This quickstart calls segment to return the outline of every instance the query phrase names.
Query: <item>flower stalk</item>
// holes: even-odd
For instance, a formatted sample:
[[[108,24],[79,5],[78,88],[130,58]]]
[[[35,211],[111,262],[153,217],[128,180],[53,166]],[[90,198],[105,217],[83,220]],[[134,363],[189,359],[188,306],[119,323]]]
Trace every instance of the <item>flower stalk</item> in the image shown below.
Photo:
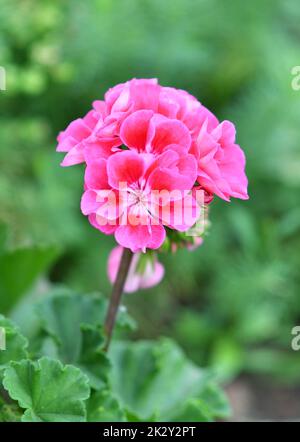
[[[104,351],[108,351],[112,337],[117,315],[119,308],[123,291],[130,266],[133,257],[133,253],[129,248],[124,248],[121,259],[117,275],[112,291],[105,321],[104,328],[106,339]]]

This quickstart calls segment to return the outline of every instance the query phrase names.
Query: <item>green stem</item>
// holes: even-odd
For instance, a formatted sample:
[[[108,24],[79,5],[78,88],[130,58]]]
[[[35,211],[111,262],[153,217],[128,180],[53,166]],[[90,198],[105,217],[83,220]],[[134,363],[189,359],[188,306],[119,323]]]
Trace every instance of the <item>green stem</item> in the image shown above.
[[[112,337],[114,326],[115,326],[116,318],[119,308],[123,291],[133,255],[133,253],[129,248],[124,248],[121,259],[116,279],[114,283],[105,322],[104,328],[106,336],[106,341],[104,351],[108,351],[109,347]]]

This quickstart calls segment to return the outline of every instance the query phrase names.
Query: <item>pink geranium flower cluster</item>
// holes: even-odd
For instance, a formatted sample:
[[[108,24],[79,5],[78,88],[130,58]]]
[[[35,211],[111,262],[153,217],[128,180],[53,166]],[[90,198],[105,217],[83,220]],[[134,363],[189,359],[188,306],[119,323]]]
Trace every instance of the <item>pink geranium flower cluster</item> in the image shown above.
[[[160,86],[155,79],[133,79],[107,90],[103,101],[95,101],[92,108],[85,117],[73,121],[58,137],[58,151],[67,152],[61,165],[68,166],[80,163],[86,163],[84,191],[81,203],[82,213],[88,217],[91,224],[105,234],[114,234],[119,245],[138,253],[160,248],[166,239],[166,230],[181,232],[189,231],[200,217],[203,204],[208,204],[215,195],[229,202],[230,197],[247,199],[247,179],[245,173],[245,155],[235,141],[235,127],[230,121],[219,122],[217,118],[195,98],[183,90]],[[201,205],[196,195],[196,189],[204,195]]]

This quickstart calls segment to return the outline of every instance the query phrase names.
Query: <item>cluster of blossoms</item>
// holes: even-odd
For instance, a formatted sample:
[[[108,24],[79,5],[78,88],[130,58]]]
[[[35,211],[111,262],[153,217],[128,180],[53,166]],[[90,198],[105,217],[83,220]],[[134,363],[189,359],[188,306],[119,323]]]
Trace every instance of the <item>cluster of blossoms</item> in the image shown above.
[[[133,79],[107,90],[103,101],[95,101],[87,115],[72,122],[58,137],[58,151],[66,153],[61,166],[69,166],[81,163],[86,163],[81,210],[95,228],[106,234],[114,234],[117,243],[122,247],[130,248],[136,255],[130,269],[132,284],[127,281],[127,292],[159,282],[163,275],[163,268],[150,253],[152,262],[142,266],[142,270],[138,270],[140,260],[148,249],[161,249],[167,242],[172,249],[184,245],[191,249],[200,244],[199,234],[191,233],[208,205],[215,195],[227,201],[232,197],[247,199],[247,178],[245,174],[245,155],[235,141],[235,126],[229,121],[219,122],[217,118],[195,98],[183,90],[160,86],[155,79]],[[121,248],[117,247],[109,260],[109,278],[114,281]]]

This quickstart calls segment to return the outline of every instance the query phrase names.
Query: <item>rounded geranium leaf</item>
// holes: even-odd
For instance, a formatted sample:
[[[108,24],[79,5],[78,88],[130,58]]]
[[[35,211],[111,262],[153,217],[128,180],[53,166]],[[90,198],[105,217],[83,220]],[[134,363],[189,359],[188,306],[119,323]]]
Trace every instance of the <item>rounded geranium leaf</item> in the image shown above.
[[[16,400],[21,408],[26,409],[21,421],[30,422],[82,422],[86,420],[86,414],[85,401],[90,395],[90,389],[88,379],[78,368],[71,366],[63,366],[59,361],[48,358],[43,358],[35,362],[25,360],[18,362],[12,362],[9,367],[5,370],[3,384],[12,399]]]

